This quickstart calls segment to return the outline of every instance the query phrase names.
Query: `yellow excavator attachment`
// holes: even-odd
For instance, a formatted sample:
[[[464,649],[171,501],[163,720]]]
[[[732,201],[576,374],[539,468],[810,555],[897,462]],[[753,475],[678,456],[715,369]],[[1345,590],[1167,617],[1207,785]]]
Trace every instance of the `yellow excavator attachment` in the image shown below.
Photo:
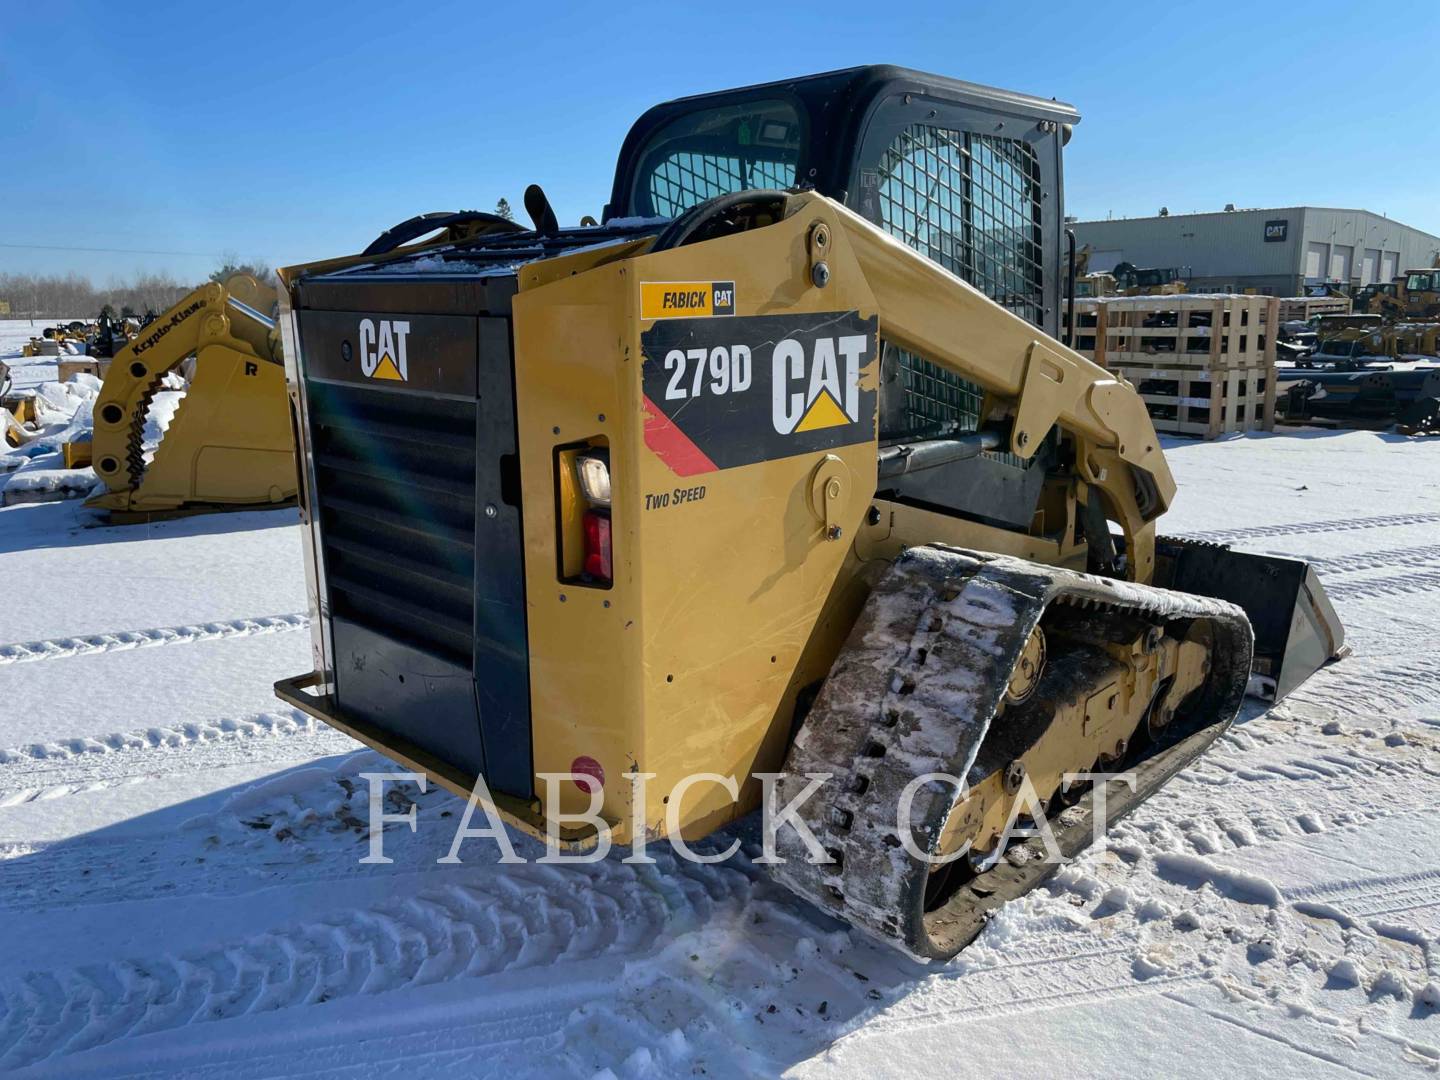
[[[119,520],[281,504],[296,497],[293,439],[283,369],[272,316],[277,304],[274,290],[243,274],[198,288],[155,321],[114,357],[94,409],[93,467],[108,489],[86,502]],[[151,403],[167,376],[193,358],[193,369],[184,399],[150,460],[146,460],[144,436]]]

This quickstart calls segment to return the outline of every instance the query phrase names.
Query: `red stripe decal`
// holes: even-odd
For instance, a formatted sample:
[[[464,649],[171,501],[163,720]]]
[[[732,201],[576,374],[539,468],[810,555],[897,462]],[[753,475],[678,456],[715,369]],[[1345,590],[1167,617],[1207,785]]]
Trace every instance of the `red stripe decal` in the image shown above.
[[[646,396],[644,400],[645,419],[644,438],[647,446],[678,476],[686,477],[717,470],[715,463]]]

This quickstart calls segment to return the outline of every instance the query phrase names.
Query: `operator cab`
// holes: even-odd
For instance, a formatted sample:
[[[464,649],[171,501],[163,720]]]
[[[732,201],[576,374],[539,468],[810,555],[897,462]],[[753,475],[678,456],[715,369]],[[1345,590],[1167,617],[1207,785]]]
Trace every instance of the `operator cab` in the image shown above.
[[[1064,274],[1062,149],[1079,114],[1067,104],[890,66],[868,66],[680,99],[652,107],[633,125],[622,147],[604,223],[675,218],[712,199],[754,189],[812,188],[835,199],[1053,337],[1058,337]],[[1055,464],[1055,448],[1047,445],[1028,461],[989,448],[963,461],[883,478],[881,495],[1011,529],[1031,528],[1048,468]],[[921,357],[887,345],[881,367],[880,448],[925,439],[961,437],[982,427],[983,395],[978,387]]]
[[[1417,293],[1435,291],[1440,291],[1440,270],[1411,270],[1407,272],[1405,287],[1407,293]]]

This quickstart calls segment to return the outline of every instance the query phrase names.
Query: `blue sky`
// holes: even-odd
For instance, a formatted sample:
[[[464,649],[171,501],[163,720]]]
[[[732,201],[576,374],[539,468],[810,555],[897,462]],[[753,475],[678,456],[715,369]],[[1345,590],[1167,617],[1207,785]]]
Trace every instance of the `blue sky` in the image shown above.
[[[1395,18],[1372,4],[1160,4],[878,3],[585,5],[417,4],[173,5],[11,0],[0,37],[0,271],[80,271],[100,282],[141,269],[201,277],[227,252],[280,265],[354,252],[391,224],[425,210],[492,207],[501,194],[517,206],[528,182],[542,183],[565,224],[602,209],[624,131],[648,105],[671,97],[864,63],[895,63],[1073,102],[1084,118],[1066,154],[1067,209],[1083,218],[1252,206],[1309,204],[1368,208],[1440,234],[1439,4],[1413,4]]]

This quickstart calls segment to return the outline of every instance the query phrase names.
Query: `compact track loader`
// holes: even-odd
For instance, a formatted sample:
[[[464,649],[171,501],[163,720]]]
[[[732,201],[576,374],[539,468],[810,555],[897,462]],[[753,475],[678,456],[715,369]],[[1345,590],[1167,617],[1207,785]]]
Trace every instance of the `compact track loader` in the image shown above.
[[[1399,316],[1409,320],[1432,320],[1440,318],[1440,266],[1406,271],[1403,282],[1403,310]]]
[[[294,499],[297,483],[284,373],[273,316],[277,301],[274,290],[243,274],[199,287],[145,327],[115,352],[94,408],[93,465],[106,490],[88,499],[87,505],[108,512],[112,521],[125,522],[186,513],[271,506]],[[168,374],[181,370],[188,360],[193,365],[184,399],[148,463],[144,438],[151,402]]]
[[[950,957],[979,932],[988,913],[1056,869],[1029,840],[1004,847],[1011,819],[1050,806],[1064,855],[1088,844],[1099,791],[1114,818],[1140,802],[1227,729],[1248,686],[1281,696],[1340,649],[1343,633],[1308,566],[1156,535],[1176,487],[1143,403],[1131,387],[1057,342],[1062,273],[1060,156],[1077,113],[1066,105],[893,68],[862,68],[667,103],[644,114],[626,139],[602,225],[561,229],[537,188],[526,195],[535,229],[495,226],[469,240],[388,250],[282,271],[281,322],[301,471],[315,670],[276,684],[279,696],[464,796],[483,778],[492,806],[511,824],[575,850],[596,844],[600,826],[573,818],[595,799],[613,838],[702,836],[760,805],[763,774],[777,773],[781,806],[817,784],[798,815],[821,847],[818,858],[791,824],[779,830],[776,875],[812,902],[920,958]],[[1066,775],[1096,771],[1134,774],[1097,789]]]

